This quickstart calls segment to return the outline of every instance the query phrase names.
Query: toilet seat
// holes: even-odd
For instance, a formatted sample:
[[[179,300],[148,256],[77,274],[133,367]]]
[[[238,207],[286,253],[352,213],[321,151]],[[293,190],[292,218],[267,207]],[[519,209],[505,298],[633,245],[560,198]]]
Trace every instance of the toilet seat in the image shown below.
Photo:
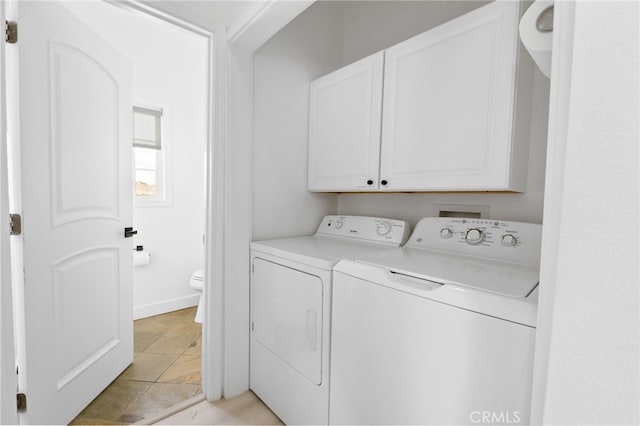
[[[194,272],[191,276],[190,282],[190,286],[194,289],[200,291],[202,291],[203,287],[204,277],[204,271],[203,269],[199,269]]]
[[[190,286],[195,290],[202,293],[203,292],[204,276],[204,269],[198,269],[192,273],[189,283]],[[202,323],[203,319],[204,312],[203,305],[203,296],[201,293],[199,300],[198,306],[194,320],[195,322]]]

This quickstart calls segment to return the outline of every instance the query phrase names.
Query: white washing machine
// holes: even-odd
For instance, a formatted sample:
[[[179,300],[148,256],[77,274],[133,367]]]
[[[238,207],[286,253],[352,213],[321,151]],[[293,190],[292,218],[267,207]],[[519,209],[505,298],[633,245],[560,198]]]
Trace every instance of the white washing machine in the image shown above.
[[[328,424],[329,410],[329,362],[332,268],[340,259],[351,259],[399,247],[408,235],[408,225],[403,221],[379,218],[351,216],[325,216],[314,236],[255,242],[251,242],[251,259],[252,265],[251,290],[250,388],[287,424]]]
[[[490,220],[447,218],[424,218],[419,223],[405,246],[382,254],[363,257],[355,261],[342,261],[334,267],[332,322],[330,424],[527,424],[529,419],[537,304],[541,232],[541,225]]]

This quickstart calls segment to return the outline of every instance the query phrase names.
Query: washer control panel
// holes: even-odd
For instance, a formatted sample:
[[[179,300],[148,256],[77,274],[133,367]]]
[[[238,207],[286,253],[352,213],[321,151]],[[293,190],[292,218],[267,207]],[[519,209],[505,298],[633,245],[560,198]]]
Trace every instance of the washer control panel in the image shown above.
[[[434,218],[423,218],[418,224],[406,245],[408,247],[428,249],[473,256],[477,256],[501,260],[528,263],[539,263],[541,238],[541,225],[528,223],[497,220],[466,218]]]
[[[361,216],[327,215],[323,219],[318,229],[316,234],[321,234],[356,238],[369,241],[387,242],[399,245],[405,242],[409,233],[409,226],[405,221],[393,219]]]

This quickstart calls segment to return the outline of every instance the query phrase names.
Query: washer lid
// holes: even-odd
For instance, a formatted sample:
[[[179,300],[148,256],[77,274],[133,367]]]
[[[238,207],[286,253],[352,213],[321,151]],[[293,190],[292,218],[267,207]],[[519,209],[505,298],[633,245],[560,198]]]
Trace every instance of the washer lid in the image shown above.
[[[504,320],[531,327],[536,327],[537,311],[537,292],[534,290],[529,297],[523,298],[508,297],[491,292],[472,287],[453,284],[441,284],[421,278],[401,273],[394,273],[385,267],[363,263],[355,261],[343,260],[334,267],[334,287],[341,284],[341,275],[346,275],[358,280],[385,287],[422,298],[431,300],[454,307],[493,317],[499,320]]]
[[[529,265],[454,254],[429,250],[404,247],[356,259],[360,262],[383,267],[390,271],[416,277],[443,284],[454,284],[477,289],[509,297],[520,298],[527,297],[534,289],[539,281],[539,268]]]

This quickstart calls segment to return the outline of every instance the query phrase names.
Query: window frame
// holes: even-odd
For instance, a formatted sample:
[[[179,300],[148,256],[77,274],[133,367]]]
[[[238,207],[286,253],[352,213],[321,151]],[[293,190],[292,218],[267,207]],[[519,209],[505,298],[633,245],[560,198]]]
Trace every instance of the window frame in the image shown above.
[[[134,207],[168,207],[172,205],[171,158],[172,158],[171,151],[170,128],[169,124],[171,115],[169,105],[160,101],[137,98],[133,101],[132,116],[136,109],[160,112],[160,149],[148,148],[139,146],[136,148],[156,150],[156,195],[152,196],[139,196],[135,194],[135,173],[138,168],[136,166],[134,141],[135,139],[135,132],[132,136],[132,181],[133,189]]]

